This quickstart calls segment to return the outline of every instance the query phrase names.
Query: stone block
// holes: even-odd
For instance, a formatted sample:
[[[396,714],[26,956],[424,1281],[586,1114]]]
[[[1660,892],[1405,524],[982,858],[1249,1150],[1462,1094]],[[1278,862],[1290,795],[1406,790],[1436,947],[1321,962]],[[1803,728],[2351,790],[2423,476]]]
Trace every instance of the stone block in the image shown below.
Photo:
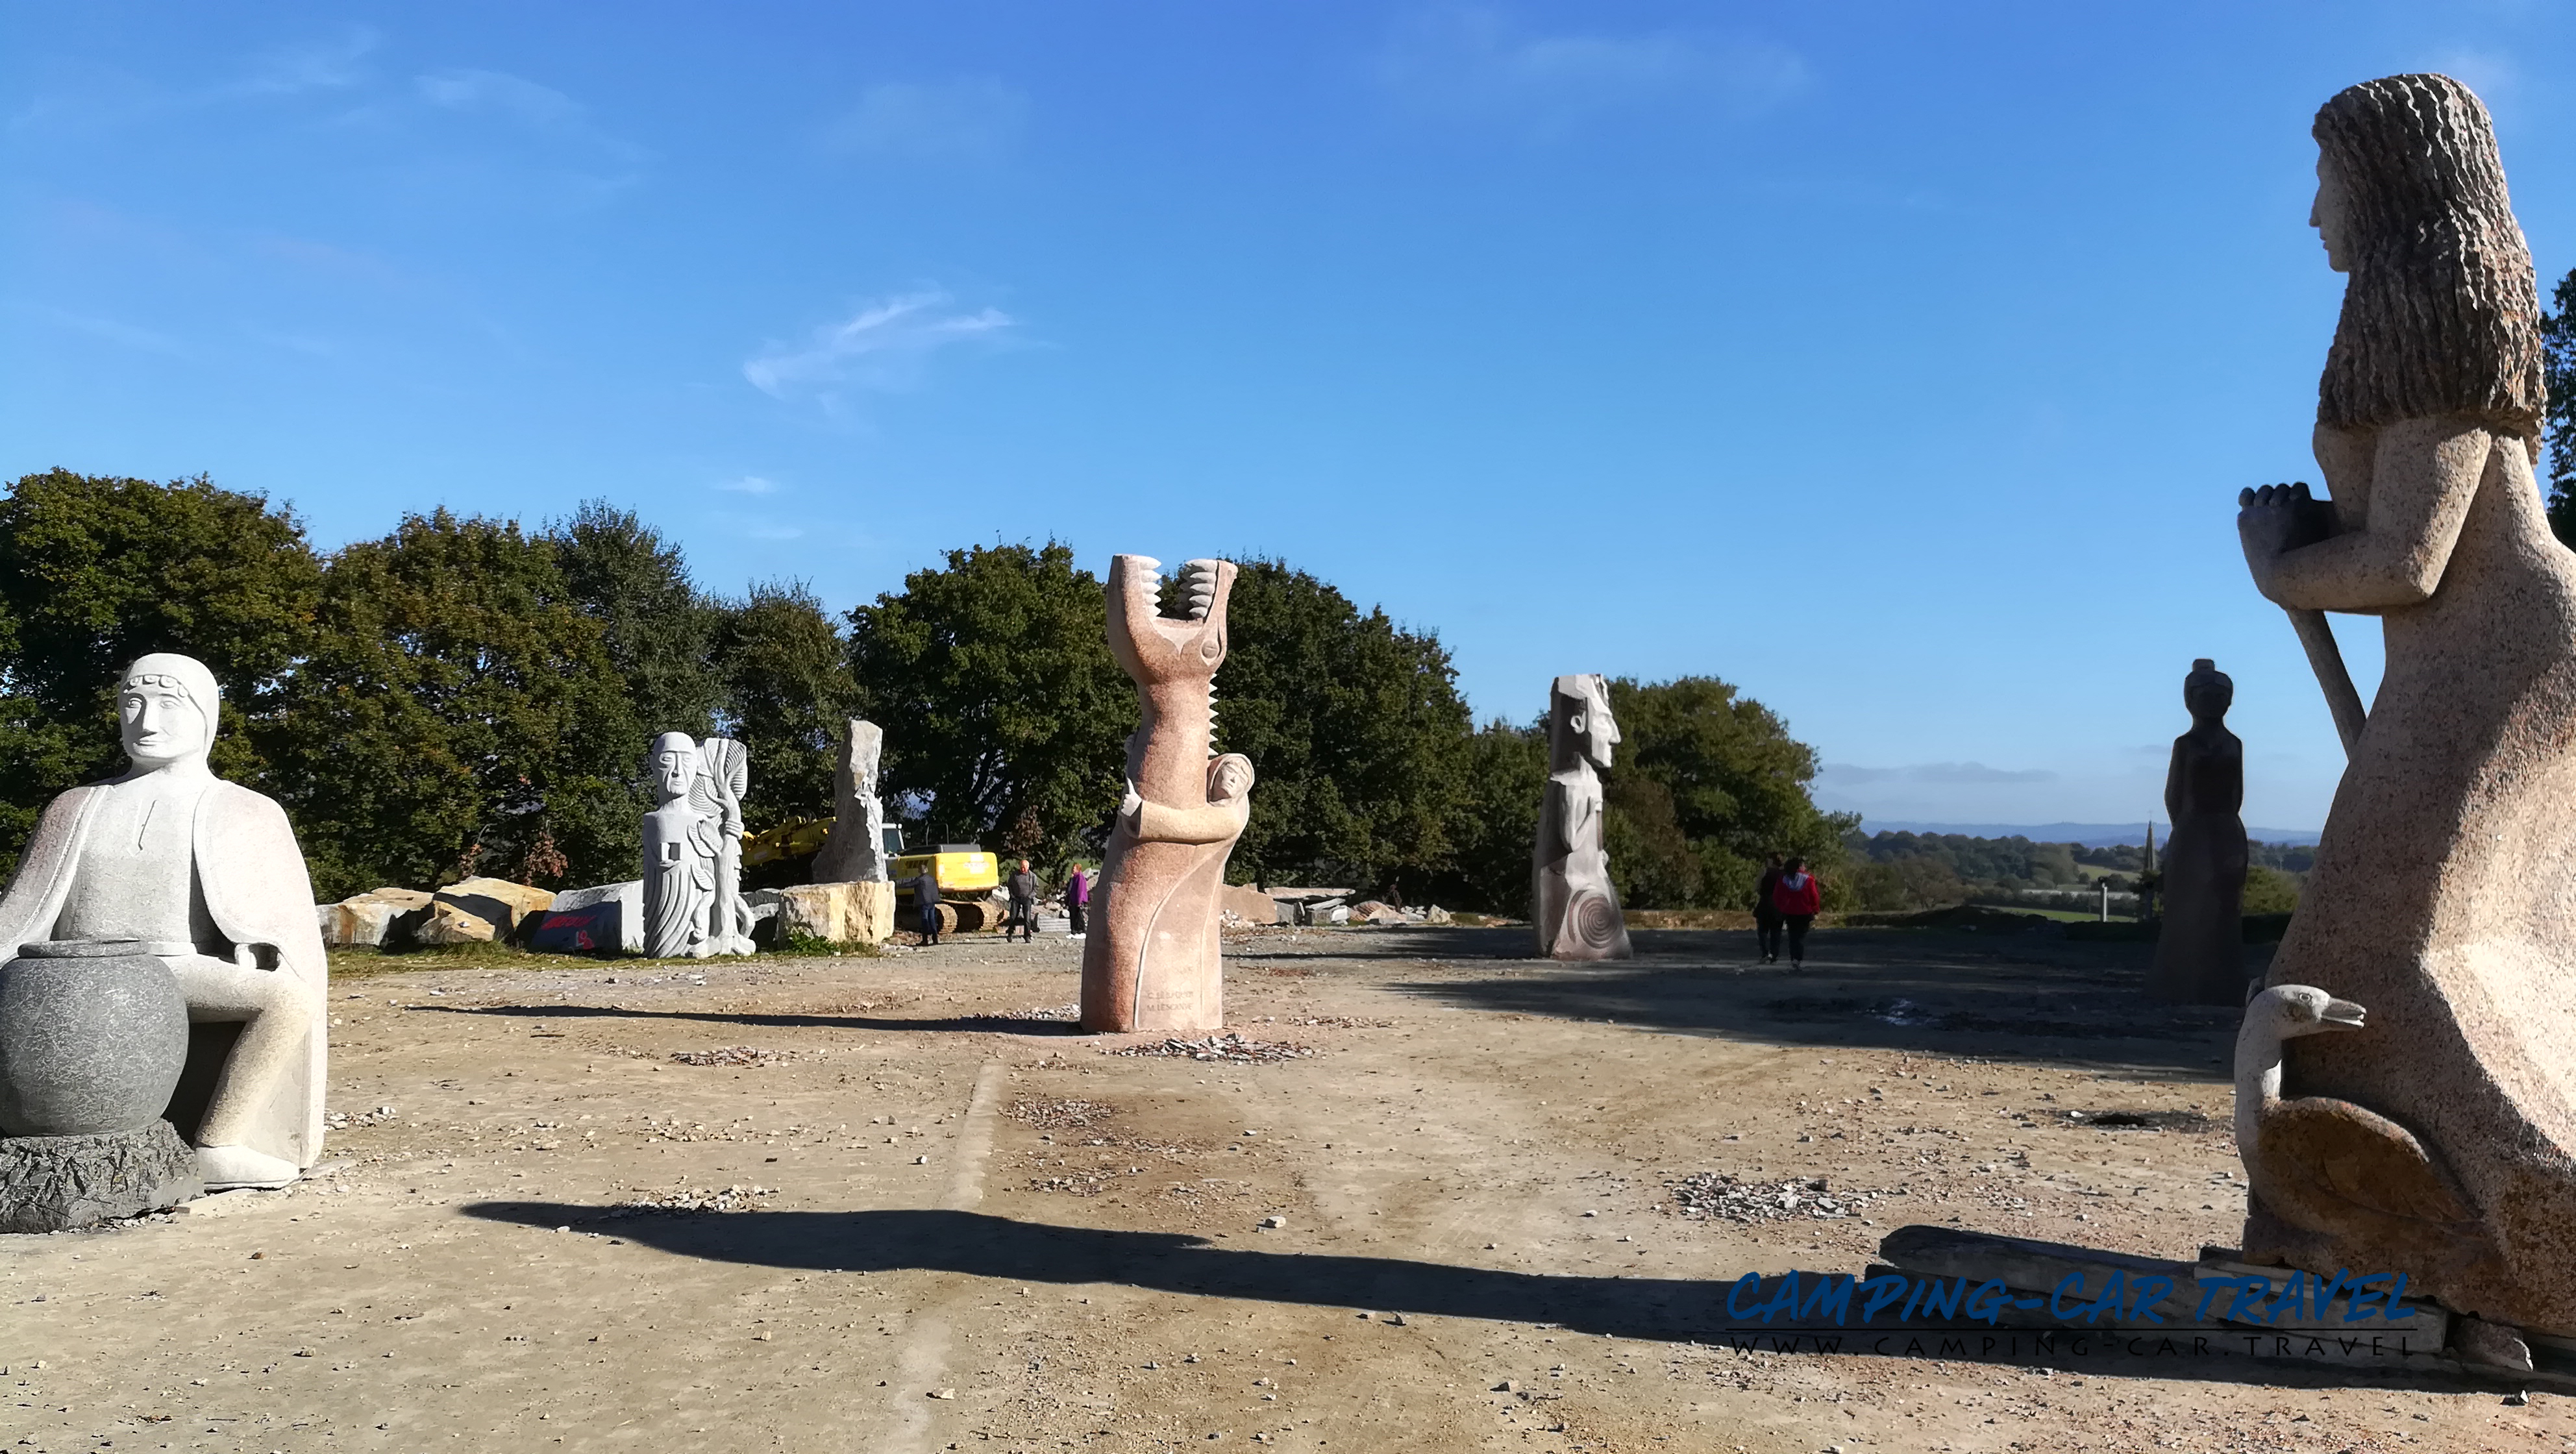
[[[643,953],[642,880],[630,880],[625,882],[567,890],[554,895],[549,914],[567,914],[604,907],[613,907],[616,914],[613,939],[602,939],[600,943],[613,943],[622,953],[637,954]],[[548,915],[538,915],[536,929],[541,933],[549,922]]]
[[[331,948],[369,947],[396,948],[407,942],[414,927],[425,918],[433,896],[428,892],[392,887],[383,887],[330,904],[317,906],[317,918],[325,945]]]
[[[483,921],[493,931],[479,938],[511,938],[524,918],[552,907],[556,896],[550,891],[499,879],[478,876],[439,889],[434,897],[432,923],[439,921],[436,905],[450,906],[463,916]],[[469,942],[451,938],[423,940],[435,943]]]
[[[1229,912],[1245,922],[1252,924],[1274,924],[1282,921],[1278,904],[1259,888],[1242,885],[1226,885],[1219,891],[1219,912]]]
[[[797,885],[777,890],[778,935],[803,936],[838,943],[880,944],[893,933],[894,883],[881,881]]]
[[[156,1118],[135,1130],[100,1135],[0,1138],[0,1233],[30,1233],[66,1230],[178,1205],[204,1195],[195,1155],[167,1122]]]
[[[490,920],[470,912],[457,903],[441,900],[432,905],[426,918],[411,935],[414,942],[421,945],[445,945],[495,942],[500,936],[498,927]]]

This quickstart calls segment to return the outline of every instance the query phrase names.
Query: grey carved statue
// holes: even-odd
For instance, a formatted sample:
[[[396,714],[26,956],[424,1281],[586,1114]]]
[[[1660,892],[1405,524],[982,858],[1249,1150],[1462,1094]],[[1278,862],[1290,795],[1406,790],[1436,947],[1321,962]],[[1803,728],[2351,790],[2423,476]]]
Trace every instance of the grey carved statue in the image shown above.
[[[651,957],[702,957],[752,953],[749,909],[739,890],[741,823],[740,798],[747,785],[747,760],[741,743],[712,737],[701,746],[684,733],[666,732],[656,739],[650,766],[659,805],[643,819],[644,952]]]
[[[2242,943],[2242,898],[2248,863],[2247,838],[2240,814],[2243,792],[2242,742],[2223,724],[2233,696],[2232,681],[2208,659],[2197,659],[2185,682],[2183,695],[2194,726],[2174,741],[2164,801],[2172,827],[2162,879],[2164,908],[2149,981],[2150,992],[2167,1001],[2240,1007],[2248,993]]]
[[[2576,1003],[2566,986],[2576,933],[2576,864],[2567,805],[2576,802],[2576,558],[2553,538],[2534,476],[2544,410],[2543,337],[2533,267],[2509,200],[2491,123],[2479,99],[2454,79],[2421,73],[2371,81],[2337,94],[2317,113],[2318,187],[2311,220],[2347,290],[2320,386],[2314,446],[2332,501],[2274,486],[2240,495],[2239,536],[2257,589],[2286,610],[2378,617],[2386,666],[2365,718],[2351,713],[2349,754],[2299,907],[2269,971],[2270,1001],[2283,1027],[2244,1048],[2240,1071],[2304,1113],[2276,1115],[2244,1153],[2254,1189],[2242,1242],[2248,1258],[2333,1274],[2338,1267],[2400,1273],[2453,1309],[2553,1334],[2576,1334]],[[2350,685],[2321,652],[2314,657],[2330,695]]]
[[[815,883],[884,882],[890,878],[885,852],[882,807],[876,788],[882,748],[882,730],[875,724],[854,717],[848,723],[842,760],[835,772],[835,818],[829,837],[817,854],[811,876]]]
[[[1085,944],[1080,1023],[1092,1031],[1209,1031],[1222,1026],[1222,963],[1218,916],[1227,860],[1249,817],[1253,767],[1242,755],[1214,756],[1214,676],[1226,653],[1226,605],[1237,567],[1220,560],[1193,560],[1183,568],[1179,617],[1162,614],[1157,560],[1122,554],[1113,558],[1107,589],[1109,646],[1138,689],[1142,721],[1128,744],[1127,789],[1107,844],[1094,921]]]
[[[208,1188],[282,1186],[315,1162],[322,1146],[326,1056],[327,965],[305,864],[288,818],[274,800],[212,775],[207,757],[219,725],[220,689],[209,669],[190,657],[153,653],[133,662],[117,693],[128,770],[114,779],[66,791],[49,804],[0,903],[0,958],[73,953],[73,945],[127,943],[166,966],[185,1002],[187,1083],[212,1086],[193,1125],[198,1171]]]
[[[1562,960],[1625,959],[1633,952],[1602,845],[1603,787],[1599,773],[1610,766],[1620,735],[1611,711],[1604,679],[1598,673],[1557,676],[1552,686],[1549,717],[1549,774],[1534,853],[1533,915],[1540,955]]]

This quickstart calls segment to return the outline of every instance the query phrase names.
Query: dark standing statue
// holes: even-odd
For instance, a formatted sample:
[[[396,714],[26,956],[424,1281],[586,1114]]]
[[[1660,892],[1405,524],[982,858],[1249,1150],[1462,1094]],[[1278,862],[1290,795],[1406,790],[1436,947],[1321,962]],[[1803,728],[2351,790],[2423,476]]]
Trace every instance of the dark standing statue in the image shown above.
[[[2164,800],[2172,827],[2163,878],[2164,914],[2149,982],[2152,993],[2166,1001],[2241,1007],[2247,989],[2242,944],[2242,898],[2248,863],[2247,837],[2240,815],[2243,792],[2242,742],[2223,724],[2233,696],[2232,681],[2208,659],[2196,659],[2184,685],[2184,700],[2194,725],[2174,742]]]

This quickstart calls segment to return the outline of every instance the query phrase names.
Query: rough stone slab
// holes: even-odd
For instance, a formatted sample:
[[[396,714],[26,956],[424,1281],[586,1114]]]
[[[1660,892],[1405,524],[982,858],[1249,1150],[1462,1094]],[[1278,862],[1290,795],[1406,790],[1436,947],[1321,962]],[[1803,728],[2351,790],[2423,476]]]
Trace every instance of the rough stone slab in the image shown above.
[[[140,1130],[95,1136],[0,1138],[0,1233],[28,1233],[66,1230],[179,1205],[205,1195],[194,1154],[167,1122],[156,1119]]]

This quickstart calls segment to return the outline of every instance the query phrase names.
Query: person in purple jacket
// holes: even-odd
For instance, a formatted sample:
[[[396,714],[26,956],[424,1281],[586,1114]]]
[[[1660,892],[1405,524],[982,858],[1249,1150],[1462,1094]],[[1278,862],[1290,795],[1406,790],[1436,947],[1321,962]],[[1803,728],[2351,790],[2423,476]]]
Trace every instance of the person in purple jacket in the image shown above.
[[[1086,869],[1077,864],[1073,869],[1067,883],[1064,898],[1070,922],[1069,929],[1070,936],[1078,938],[1084,936],[1088,901],[1091,888],[1091,881]]]

